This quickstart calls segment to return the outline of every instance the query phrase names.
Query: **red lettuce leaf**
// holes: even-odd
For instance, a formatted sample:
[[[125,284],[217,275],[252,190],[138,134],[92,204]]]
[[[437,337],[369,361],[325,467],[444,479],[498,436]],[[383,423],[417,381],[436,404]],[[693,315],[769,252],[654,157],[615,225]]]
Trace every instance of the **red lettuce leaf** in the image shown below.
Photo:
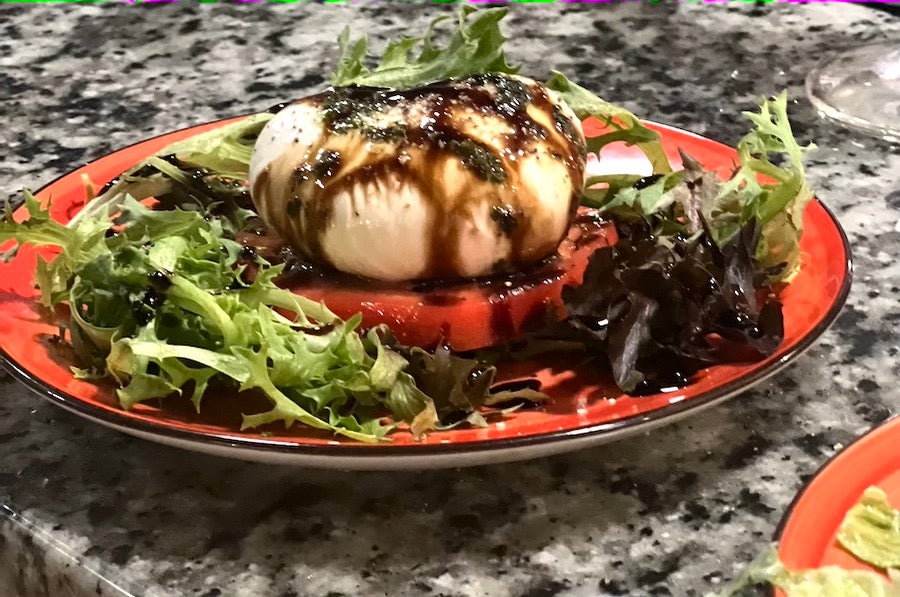
[[[673,384],[682,385],[703,366],[737,360],[756,360],[773,354],[784,338],[781,302],[765,284],[773,272],[761,268],[753,256],[759,237],[759,225],[752,219],[721,249],[714,243],[706,226],[695,235],[655,236],[646,222],[619,222],[620,240],[615,246],[598,250],[591,258],[581,286],[564,288],[563,297],[568,316],[565,325],[553,325],[537,337],[581,341],[588,351],[605,355],[617,384],[624,391],[636,394],[653,393]]]

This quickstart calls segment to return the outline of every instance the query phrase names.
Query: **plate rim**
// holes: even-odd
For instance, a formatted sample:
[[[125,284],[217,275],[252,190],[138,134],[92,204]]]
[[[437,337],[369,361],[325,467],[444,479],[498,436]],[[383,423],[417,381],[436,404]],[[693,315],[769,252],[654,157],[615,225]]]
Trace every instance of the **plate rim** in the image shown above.
[[[801,487],[797,492],[785,510],[772,536],[773,541],[778,543],[778,553],[781,554],[781,541],[788,525],[796,512],[797,508],[813,487],[832,466],[835,462],[850,455],[859,445],[879,433],[885,432],[887,428],[897,427],[900,434],[900,414],[893,414],[886,419],[876,424],[844,446],[824,461]],[[773,587],[769,587],[767,591],[768,597],[776,597],[783,594]]]
[[[900,425],[900,414],[893,414],[884,420],[874,425],[830,456],[820,465],[816,469],[806,482],[800,487],[785,510],[772,536],[776,540],[780,540],[794,511],[801,500],[808,492],[812,484],[838,459],[842,457],[850,450],[869,436],[888,426],[895,425]]]
[[[124,419],[113,411],[97,408],[77,397],[55,388],[28,372],[0,346],[0,364],[14,378],[50,402],[68,411],[117,430],[132,429],[141,433],[141,437],[160,436],[170,445],[185,443],[243,450],[251,452],[285,454],[321,458],[326,456],[367,459],[440,457],[505,450],[536,448],[578,438],[585,440],[592,438],[600,443],[604,437],[640,432],[645,426],[658,427],[670,420],[676,421],[688,411],[699,410],[733,397],[783,369],[812,346],[832,325],[844,307],[852,286],[854,269],[852,250],[846,233],[832,210],[815,196],[811,201],[821,207],[840,238],[845,273],[835,299],[815,326],[782,356],[763,367],[690,399],[667,405],[656,410],[605,422],[523,436],[478,440],[462,443],[410,444],[399,445],[383,444],[288,444],[263,437],[245,437],[212,432],[203,432],[135,419]],[[195,124],[144,138],[99,156],[59,175],[32,193],[37,195],[79,169],[138,145],[192,129],[246,118],[257,111]],[[720,145],[725,144],[709,137],[671,125],[644,119],[647,125]],[[21,200],[10,204],[14,212],[21,206]]]

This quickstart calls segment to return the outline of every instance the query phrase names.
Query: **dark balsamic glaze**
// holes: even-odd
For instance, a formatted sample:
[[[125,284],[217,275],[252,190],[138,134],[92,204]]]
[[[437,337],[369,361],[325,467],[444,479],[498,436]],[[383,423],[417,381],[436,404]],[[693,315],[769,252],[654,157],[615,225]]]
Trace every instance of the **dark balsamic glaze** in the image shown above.
[[[103,194],[108,191],[120,181],[119,177],[115,177],[104,185],[97,193],[98,196]]]
[[[632,396],[639,397],[648,396],[663,393],[673,392],[685,387],[690,383],[690,375],[679,369],[674,369],[659,374],[652,378],[645,378],[628,394]]]
[[[491,297],[490,304],[491,309],[490,314],[490,326],[495,337],[504,338],[511,338],[515,336],[516,329],[515,322],[512,316],[512,309],[506,292],[502,292],[498,295]]]
[[[490,324],[494,336],[499,339],[509,339],[518,330],[536,328],[545,321],[548,314],[548,305],[536,304],[518,327],[514,324],[508,298],[518,292],[557,281],[563,274],[564,255],[573,252],[596,241],[601,236],[606,237],[605,228],[608,224],[596,214],[578,213],[570,230],[570,235],[561,243],[559,252],[517,271],[475,278],[448,278],[401,282],[389,282],[361,277],[343,272],[310,260],[257,220],[250,221],[246,228],[238,233],[236,240],[244,246],[241,254],[257,256],[274,264],[284,264],[284,271],[277,281],[279,285],[301,294],[305,288],[333,289],[337,291],[357,291],[363,294],[383,292],[414,293],[423,305],[438,306],[450,306],[471,299],[473,290],[479,293],[482,299],[490,304],[491,312]]]
[[[147,325],[154,317],[154,311],[150,309],[140,301],[134,301],[132,304],[132,313],[135,320],[141,326]]]
[[[163,292],[169,288],[172,283],[167,274],[161,270],[157,270],[148,275],[148,282],[151,287],[160,292]]]
[[[637,190],[641,190],[651,186],[659,180],[663,175],[655,174],[657,175],[651,175],[640,178],[633,183],[633,188]]]
[[[522,215],[519,209],[507,205],[492,207],[490,216],[494,222],[496,222],[501,232],[507,236],[511,236],[514,232],[518,225],[518,218]]]
[[[491,386],[491,392],[496,393],[502,391],[518,391],[526,389],[537,391],[541,389],[542,385],[541,380],[534,378],[529,378],[525,379],[521,379],[497,383]]]
[[[254,247],[245,245],[240,251],[238,259],[244,262],[250,262],[254,261],[257,257],[257,252]]]

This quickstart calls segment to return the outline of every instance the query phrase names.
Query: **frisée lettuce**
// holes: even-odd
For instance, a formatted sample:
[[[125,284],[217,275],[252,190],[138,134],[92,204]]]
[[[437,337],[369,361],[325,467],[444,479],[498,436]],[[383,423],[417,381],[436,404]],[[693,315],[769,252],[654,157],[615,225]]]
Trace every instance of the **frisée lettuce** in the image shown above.
[[[370,70],[365,64],[368,47],[366,35],[351,42],[349,28],[344,29],[338,40],[341,53],[336,69],[331,78],[334,86],[355,85],[396,88],[409,88],[445,79],[484,73],[498,73],[515,74],[520,68],[508,64],[503,47],[506,40],[498,25],[507,13],[506,9],[493,9],[479,10],[471,6],[463,6],[459,13],[456,29],[451,32],[448,44],[443,48],[435,44],[434,38],[437,27],[449,19],[445,15],[434,19],[424,36],[403,38],[387,45],[380,57],[377,67]],[[418,55],[410,60],[410,54],[418,49]]]
[[[283,269],[246,256],[234,236],[238,222],[226,217],[211,217],[205,210],[151,209],[127,195],[118,205],[116,217],[83,218],[68,227],[51,220],[46,209],[27,191],[24,204],[30,218],[15,224],[8,206],[6,220],[0,224],[0,240],[15,239],[18,244],[61,247],[60,256],[49,261],[38,255],[37,279],[45,306],[67,305],[70,317],[63,323],[80,365],[74,372],[82,378],[112,377],[119,385],[117,396],[124,409],[146,400],[187,393],[197,409],[210,386],[260,392],[272,403],[269,412],[243,414],[243,429],[282,421],[287,427],[296,422],[361,441],[377,441],[404,420],[416,436],[440,425],[442,416],[481,422],[482,416],[472,416],[479,407],[520,399],[534,401],[544,398],[531,390],[490,393],[495,368],[453,355],[413,350],[397,345],[389,331],[378,327],[361,333],[359,315],[344,322],[321,304],[278,287],[275,281]],[[434,417],[418,417],[423,412],[434,413]],[[395,421],[386,421],[383,414],[390,413]],[[428,396],[418,386],[431,389]]]

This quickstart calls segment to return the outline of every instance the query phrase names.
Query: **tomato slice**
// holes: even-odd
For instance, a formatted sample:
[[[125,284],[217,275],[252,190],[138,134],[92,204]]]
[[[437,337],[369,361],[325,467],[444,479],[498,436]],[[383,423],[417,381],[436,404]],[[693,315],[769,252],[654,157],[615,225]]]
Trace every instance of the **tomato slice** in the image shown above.
[[[300,295],[323,302],[340,317],[345,319],[361,312],[364,328],[386,323],[401,343],[431,349],[443,343],[458,352],[487,347],[514,339],[549,316],[565,312],[561,297],[563,286],[580,284],[590,255],[600,248],[614,244],[617,239],[614,225],[601,219],[593,210],[581,208],[556,254],[529,270],[499,277],[463,280],[389,284],[339,274],[291,275],[284,285]]]

